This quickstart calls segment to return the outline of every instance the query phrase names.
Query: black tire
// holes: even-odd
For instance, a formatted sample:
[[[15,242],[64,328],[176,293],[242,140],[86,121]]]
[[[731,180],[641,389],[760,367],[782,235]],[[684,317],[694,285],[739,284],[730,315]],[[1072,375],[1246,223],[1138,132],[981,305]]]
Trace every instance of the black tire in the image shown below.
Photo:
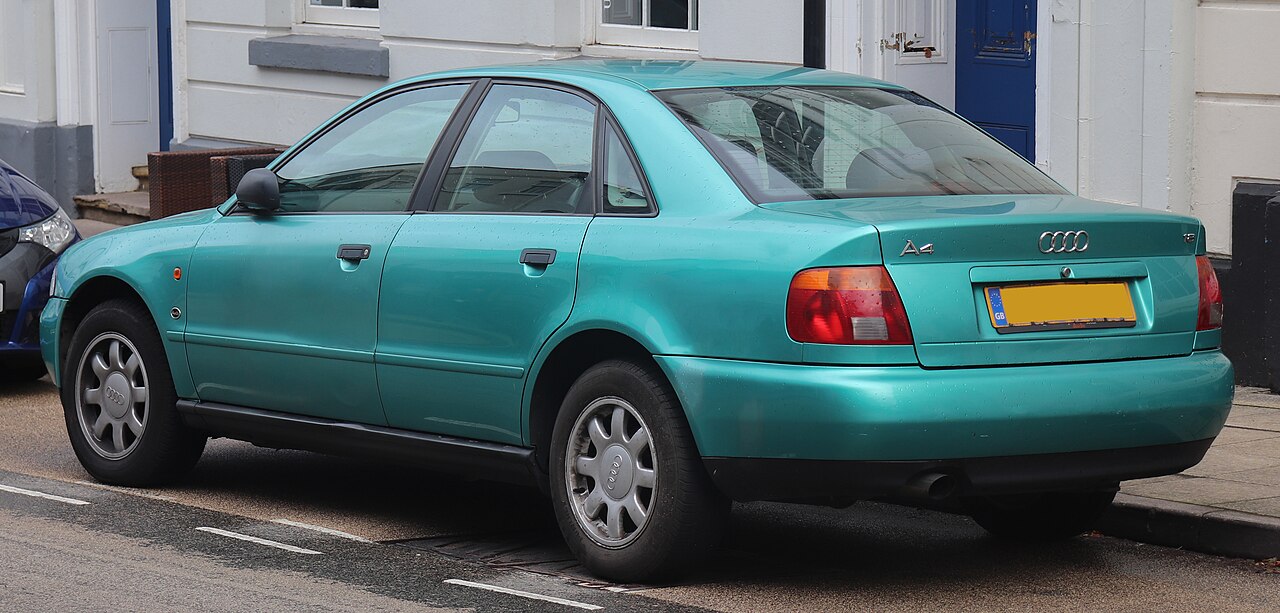
[[[41,379],[48,374],[46,367],[39,357],[30,357],[28,358],[19,358],[7,359],[0,364],[0,384],[14,384],[27,383]]]
[[[625,360],[611,360],[595,365],[578,378],[565,397],[554,428],[550,458],[550,490],[559,527],[571,551],[590,572],[605,579],[622,582],[646,582],[673,577],[712,552],[725,534],[729,516],[729,501],[714,488],[705,469],[681,407],[670,385],[654,366]],[[622,399],[635,409],[649,433],[656,480],[649,499],[648,517],[624,545],[607,547],[590,536],[577,515],[567,458],[574,426],[594,402],[608,398]]]
[[[971,498],[966,500],[966,507],[973,520],[994,536],[1011,540],[1030,541],[1047,541],[1062,540],[1077,536],[1092,529],[1111,504],[1116,494],[1114,490],[1099,491],[1074,491]]]
[[[98,481],[114,485],[146,487],[169,483],[187,474],[198,460],[208,437],[187,427],[175,409],[177,398],[165,350],[156,327],[148,312],[134,301],[115,299],[97,306],[90,311],[73,333],[62,371],[61,396],[67,430],[73,449],[83,467]],[[122,457],[109,458],[90,441],[89,426],[82,426],[77,399],[80,394],[79,378],[85,377],[87,384],[96,382],[100,389],[108,385],[93,374],[92,367],[86,365],[87,372],[81,373],[82,359],[92,343],[104,335],[119,335],[133,345],[142,364],[147,392],[144,427],[140,436],[135,436]],[[87,403],[86,411],[92,411],[93,404]],[[105,413],[106,407],[97,410]]]

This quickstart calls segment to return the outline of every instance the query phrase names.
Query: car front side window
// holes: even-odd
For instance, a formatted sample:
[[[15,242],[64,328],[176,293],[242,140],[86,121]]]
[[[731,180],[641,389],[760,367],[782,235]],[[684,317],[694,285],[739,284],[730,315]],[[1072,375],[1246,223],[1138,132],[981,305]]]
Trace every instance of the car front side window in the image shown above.
[[[445,174],[439,198],[433,210],[440,212],[481,213],[590,213],[594,207],[590,179],[594,148],[595,104],[575,94],[545,87],[500,84],[492,87],[468,128]]]
[[[410,90],[375,102],[331,128],[276,170],[280,183],[280,211],[285,213],[386,212],[405,211],[425,161],[469,85],[455,84]]]

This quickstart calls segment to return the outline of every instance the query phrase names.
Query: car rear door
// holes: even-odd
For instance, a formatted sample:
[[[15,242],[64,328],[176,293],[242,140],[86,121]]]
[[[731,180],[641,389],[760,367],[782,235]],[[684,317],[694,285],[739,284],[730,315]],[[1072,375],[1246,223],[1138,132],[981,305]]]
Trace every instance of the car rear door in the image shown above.
[[[505,443],[521,442],[520,405],[528,368],[541,345],[568,318],[575,296],[579,253],[599,196],[594,171],[598,104],[581,94],[552,86],[515,82],[493,83],[461,137],[455,153],[433,170],[438,190],[419,205],[424,209],[407,221],[390,249],[383,277],[376,358],[378,379],[389,426]]]
[[[187,356],[200,400],[371,424],[385,424],[373,363],[379,290],[385,258],[397,232],[408,218],[413,191],[430,152],[453,112],[468,91],[470,82],[406,88],[374,99],[332,123],[274,168],[281,181],[281,210],[267,215],[237,210],[217,221],[202,236],[188,269]]]

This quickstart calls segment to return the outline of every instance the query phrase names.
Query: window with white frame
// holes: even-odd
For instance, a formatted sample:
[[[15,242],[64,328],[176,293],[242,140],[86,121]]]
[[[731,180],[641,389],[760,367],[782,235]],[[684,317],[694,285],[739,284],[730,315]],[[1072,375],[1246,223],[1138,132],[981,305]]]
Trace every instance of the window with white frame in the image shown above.
[[[603,44],[693,50],[698,49],[698,0],[590,0],[596,5],[598,12],[596,23],[596,42]]]
[[[379,0],[306,0],[304,21],[307,23],[364,27],[379,27]]]

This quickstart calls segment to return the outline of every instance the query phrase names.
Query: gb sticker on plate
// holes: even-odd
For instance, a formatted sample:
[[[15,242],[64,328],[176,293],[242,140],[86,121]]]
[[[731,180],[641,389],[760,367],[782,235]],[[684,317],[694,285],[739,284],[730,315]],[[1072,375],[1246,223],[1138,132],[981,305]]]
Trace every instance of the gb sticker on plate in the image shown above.
[[[1008,322],[1003,303],[1001,293],[1001,288],[997,287],[990,287],[986,289],[988,302],[990,307],[994,325],[998,328],[1007,326]]]

